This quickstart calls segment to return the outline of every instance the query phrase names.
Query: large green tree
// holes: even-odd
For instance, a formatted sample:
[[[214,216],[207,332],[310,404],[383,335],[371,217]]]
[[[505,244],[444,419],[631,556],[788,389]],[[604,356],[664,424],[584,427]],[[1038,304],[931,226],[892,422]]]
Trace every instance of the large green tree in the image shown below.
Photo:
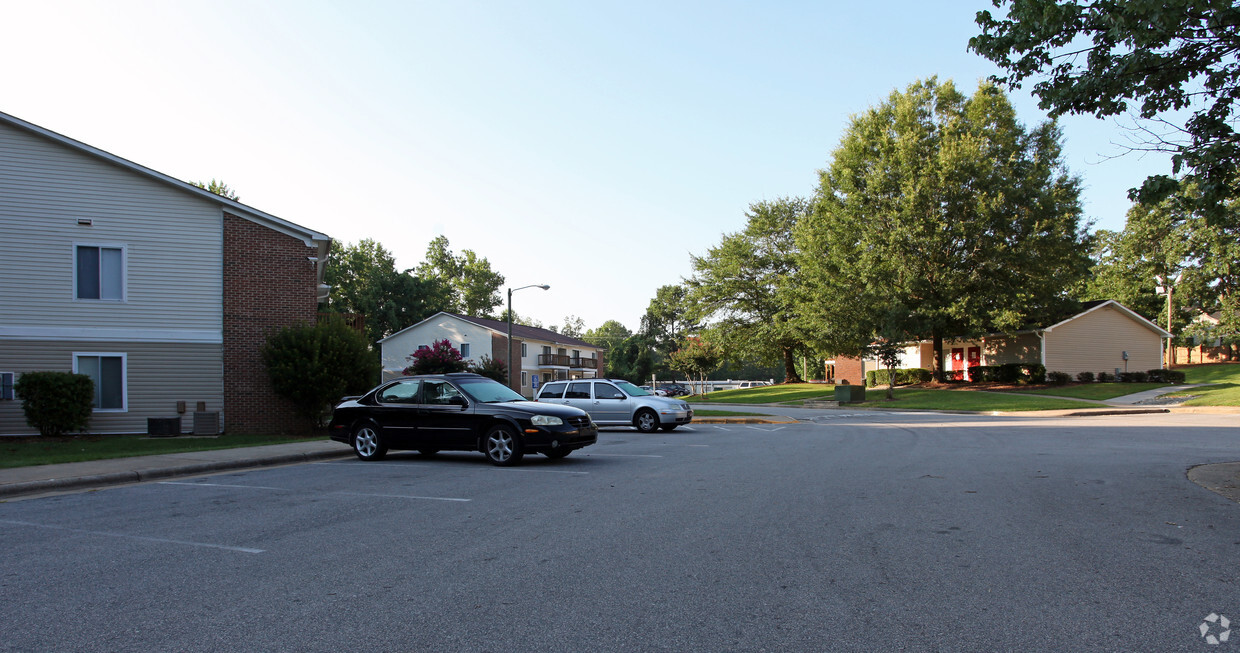
[[[488,260],[467,249],[456,255],[449,248],[449,240],[440,234],[429,243],[424,261],[417,269],[417,276],[425,278],[437,278],[451,287],[453,291],[453,310],[464,315],[489,318],[493,316],[493,310],[504,303],[499,289],[504,285],[505,277],[492,269]]]
[[[810,203],[798,197],[753,203],[746,214],[747,223],[742,231],[726,235],[702,257],[692,256],[694,275],[688,280],[685,301],[688,316],[697,321],[710,322],[714,340],[728,361],[783,362],[787,383],[801,382],[796,366],[796,354],[804,349],[805,340],[792,282],[799,271],[793,229],[809,213]]]
[[[1138,194],[1144,201],[1153,203],[1169,195],[1182,179],[1200,187],[1203,206],[1213,211],[1239,192],[1240,135],[1236,133],[1236,101],[1240,92],[1240,7],[1230,0],[993,0],[994,7],[1007,10],[1000,18],[987,11],[978,12],[976,20],[983,33],[971,39],[968,47],[1002,67],[1007,74],[994,79],[1014,89],[1027,79],[1038,79],[1031,89],[1051,115],[1091,113],[1100,118],[1130,114],[1134,119],[1135,149],[1172,151],[1173,173],[1188,172],[1180,181],[1164,174],[1147,179]]]
[[[656,351],[662,356],[666,356],[678,348],[686,334],[696,330],[699,325],[689,317],[686,302],[686,287],[682,285],[664,285],[657,289],[655,297],[650,300],[648,307],[641,320],[641,332],[653,340]]]
[[[326,309],[333,312],[361,314],[365,319],[366,338],[372,343],[442,310],[451,308],[451,289],[437,278],[417,278],[408,271],[397,272],[394,257],[382,245],[371,239],[363,239],[355,245],[347,244],[334,252],[325,271],[325,281],[331,288]]]
[[[892,93],[885,102],[853,117],[827,168],[821,171],[815,211],[799,223],[796,232],[800,263],[798,299],[805,326],[822,349],[841,355],[855,354],[877,339],[932,339],[935,352],[935,370],[941,377],[943,338],[1013,330],[1058,315],[1072,304],[1067,290],[1079,286],[1089,267],[1086,235],[1080,224],[1079,181],[1067,172],[1061,158],[1060,130],[1050,121],[1029,129],[1020,124],[1006,95],[994,84],[982,83],[971,97],[960,93],[952,83],[931,79]]]

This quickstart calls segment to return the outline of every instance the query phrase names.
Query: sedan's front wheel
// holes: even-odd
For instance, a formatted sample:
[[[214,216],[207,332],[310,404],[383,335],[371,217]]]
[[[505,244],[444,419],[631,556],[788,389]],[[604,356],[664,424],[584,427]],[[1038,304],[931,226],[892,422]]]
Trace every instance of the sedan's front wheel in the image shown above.
[[[637,413],[634,419],[634,424],[639,431],[643,433],[651,433],[658,429],[659,425],[659,420],[656,414],[652,411],[648,409],[643,409]]]
[[[362,460],[367,461],[382,459],[387,452],[387,447],[383,442],[378,427],[373,424],[365,424],[355,430],[353,438],[353,444],[356,455]]]
[[[483,445],[484,452],[490,462],[499,466],[511,466],[517,464],[523,456],[523,448],[519,438],[509,426],[494,426],[486,435]]]

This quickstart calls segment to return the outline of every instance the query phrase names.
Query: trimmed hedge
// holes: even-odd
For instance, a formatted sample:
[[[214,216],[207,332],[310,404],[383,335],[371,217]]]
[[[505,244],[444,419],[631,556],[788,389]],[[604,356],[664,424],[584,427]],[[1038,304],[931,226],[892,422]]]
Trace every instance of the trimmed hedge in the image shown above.
[[[94,401],[94,382],[88,375],[65,372],[42,371],[21,373],[14,385],[14,391],[22,400],[22,406],[28,425],[38,429],[42,436],[57,436],[67,433],[85,431],[92,416]]]
[[[1046,378],[1046,368],[1040,364],[1029,364],[1009,363],[995,366],[977,366],[970,368],[971,375],[974,382],[986,382],[1006,384],[1024,383],[1035,384],[1045,383]]]
[[[1076,375],[1077,381],[1081,383],[1093,383],[1095,380],[1095,376],[1093,372],[1084,371],[1086,372],[1081,372]]]
[[[1105,383],[1114,381],[1115,379],[1114,375],[1110,373],[1106,372],[1099,372],[1096,377],[1099,383]]]
[[[1147,377],[1150,382],[1155,382],[1175,384],[1181,384],[1185,382],[1186,376],[1184,372],[1176,370],[1164,369],[1154,369],[1147,372]]]
[[[1148,376],[1146,372],[1135,371],[1133,372],[1123,372],[1118,375],[1118,381],[1124,383],[1142,383],[1147,382]]]
[[[1072,377],[1069,373],[1053,371],[1046,374],[1046,379],[1049,384],[1059,386],[1065,385],[1072,381]]]
[[[908,385],[929,382],[932,378],[932,374],[929,370],[922,368],[905,368],[891,370],[894,374],[896,385]],[[888,369],[866,371],[866,386],[873,387],[880,384],[885,385],[889,384]]]

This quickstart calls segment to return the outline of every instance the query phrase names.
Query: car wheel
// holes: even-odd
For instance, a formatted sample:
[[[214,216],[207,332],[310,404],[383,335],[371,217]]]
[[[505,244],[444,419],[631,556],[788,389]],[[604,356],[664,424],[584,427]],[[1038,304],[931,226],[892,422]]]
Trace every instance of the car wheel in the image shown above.
[[[517,464],[523,456],[522,446],[519,437],[515,435],[510,427],[499,425],[489,430],[483,442],[483,450],[489,461],[497,466],[509,466]]]
[[[659,421],[657,415],[651,410],[646,409],[638,412],[634,419],[634,425],[640,432],[647,433],[651,433],[658,429],[659,425]]]
[[[663,431],[668,432],[672,431],[676,429],[678,425],[672,424],[670,425],[664,425],[660,427]]]
[[[373,424],[366,424],[355,429],[353,437],[353,447],[357,456],[362,460],[367,461],[382,459],[387,452],[387,447],[383,442],[378,427]]]
[[[566,457],[570,454],[572,450],[564,447],[559,447],[543,452],[545,456],[551,459],[561,459]]]

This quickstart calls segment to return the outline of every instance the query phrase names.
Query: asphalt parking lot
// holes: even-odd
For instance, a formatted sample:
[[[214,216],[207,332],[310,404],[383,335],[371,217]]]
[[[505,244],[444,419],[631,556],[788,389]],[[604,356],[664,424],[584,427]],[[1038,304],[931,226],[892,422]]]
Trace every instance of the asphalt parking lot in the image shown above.
[[[697,425],[651,436],[624,429],[605,430],[598,444],[557,462],[535,455],[515,469],[491,467],[480,454],[393,454],[380,463],[363,463],[351,458],[156,482],[0,504],[0,544],[6,552],[0,618],[6,629],[0,650],[739,650],[1202,650],[1201,620],[1211,613],[1240,615],[1234,564],[1240,521],[1237,505],[1188,482],[1183,471],[1193,463],[1235,458],[1240,434],[1221,418],[1182,416],[1048,420],[839,412],[827,419],[796,424]]]

